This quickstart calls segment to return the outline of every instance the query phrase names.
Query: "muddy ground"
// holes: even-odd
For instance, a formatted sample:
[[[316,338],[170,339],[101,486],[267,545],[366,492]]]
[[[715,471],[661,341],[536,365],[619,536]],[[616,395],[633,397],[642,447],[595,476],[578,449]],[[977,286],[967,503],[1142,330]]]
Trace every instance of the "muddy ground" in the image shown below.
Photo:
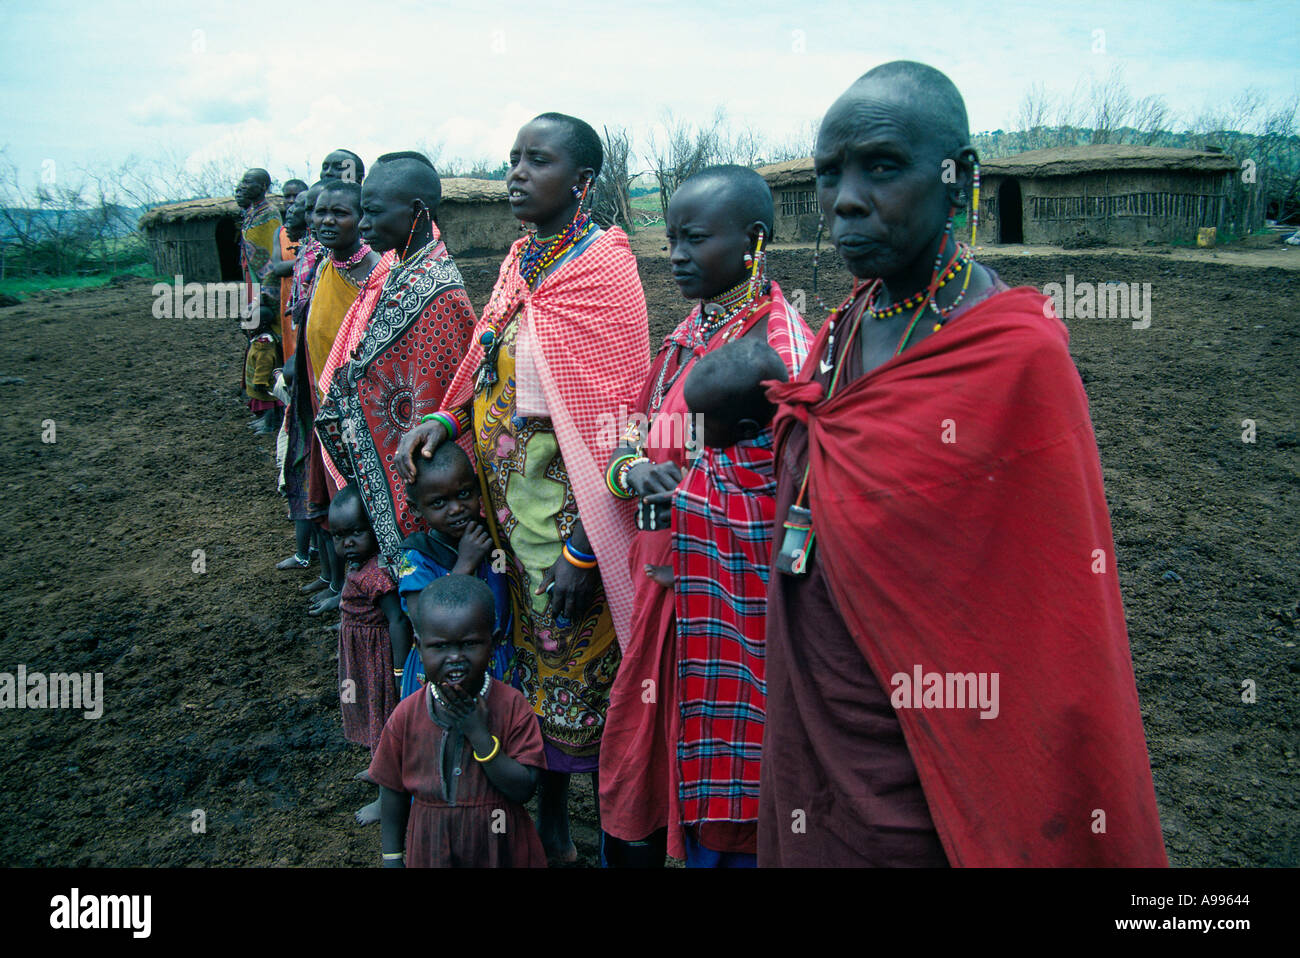
[[[291,528],[273,487],[271,441],[251,435],[237,386],[244,339],[230,320],[154,320],[149,283],[136,281],[90,291],[43,294],[0,313],[0,459],[4,464],[3,520],[11,542],[0,554],[0,670],[103,672],[105,708],[97,722],[59,710],[0,712],[0,865],[377,865],[379,831],[354,826],[350,813],[371,796],[351,775],[366,763],[365,751],[344,742],[339,726],[334,636],[309,617],[297,589],[306,576],[271,569],[291,548]],[[1300,342],[1297,273],[1127,254],[1001,256],[989,249],[982,258],[1013,284],[1105,280],[1153,284],[1151,328],[1136,331],[1126,319],[1071,321],[1072,350],[1089,393],[1104,467],[1137,677],[1170,859],[1176,865],[1293,865],[1300,861],[1296,793],[1300,520]],[[646,256],[642,266],[656,343],[685,309],[660,258]],[[788,291],[811,289],[811,251],[775,251],[771,269]],[[587,864],[596,852],[591,791],[579,782],[575,793],[576,839]],[[460,260],[476,308],[485,302],[498,266],[493,257]],[[846,275],[830,253],[821,280],[832,303],[847,289]],[[1255,442],[1242,442],[1245,419],[1255,421]],[[46,420],[54,420],[54,443],[41,442]],[[1246,682],[1253,683],[1256,701],[1242,702]],[[202,811],[207,831],[195,833],[196,810]]]

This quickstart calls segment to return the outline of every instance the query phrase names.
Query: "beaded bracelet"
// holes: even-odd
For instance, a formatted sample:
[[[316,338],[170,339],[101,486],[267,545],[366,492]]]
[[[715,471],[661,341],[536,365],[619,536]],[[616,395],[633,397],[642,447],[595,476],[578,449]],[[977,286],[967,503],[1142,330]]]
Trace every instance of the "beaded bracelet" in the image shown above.
[[[491,752],[486,756],[481,757],[472,748],[472,753],[475,760],[481,763],[486,763],[492,760],[499,752],[501,743],[498,737],[494,735],[492,737],[494,746]]]
[[[394,677],[399,678],[403,676],[404,672],[404,668],[394,668],[393,673]]]
[[[404,859],[404,852],[396,852],[394,853],[383,853],[382,857],[384,861],[392,861]]]
[[[618,485],[622,488],[627,491],[627,497],[632,498],[636,495],[629,485],[628,480],[631,470],[637,466],[650,463],[650,460],[644,456],[639,456],[622,464],[619,469],[617,479]]]
[[[570,551],[570,547],[566,543],[562,550],[563,557],[572,565],[581,569],[593,569],[599,564],[594,557],[589,560],[583,560],[578,558]]]
[[[622,466],[638,458],[637,453],[627,453],[613,460],[608,467],[606,475],[606,482],[610,492],[616,497],[622,499],[630,499],[635,497],[634,493],[627,489],[621,478],[625,475]]]

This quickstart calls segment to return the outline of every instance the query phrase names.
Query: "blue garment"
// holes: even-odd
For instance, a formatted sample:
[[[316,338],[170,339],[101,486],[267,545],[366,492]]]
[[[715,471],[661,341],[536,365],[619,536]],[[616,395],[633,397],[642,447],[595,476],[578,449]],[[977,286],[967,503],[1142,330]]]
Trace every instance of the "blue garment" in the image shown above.
[[[401,560],[398,567],[398,595],[403,612],[409,614],[406,596],[422,590],[436,578],[450,574],[457,560],[456,546],[437,532],[412,534],[402,544]],[[488,585],[494,595],[495,615],[493,650],[488,669],[491,676],[515,688],[520,688],[514,667],[515,650],[512,639],[512,615],[506,576],[492,569],[489,557],[485,557],[474,574]],[[401,694],[402,698],[422,688],[425,680],[422,662],[417,648],[412,646],[404,666]]]
[[[686,868],[757,868],[757,856],[753,854],[717,852],[702,845],[697,841],[692,829],[687,828],[685,832]]]

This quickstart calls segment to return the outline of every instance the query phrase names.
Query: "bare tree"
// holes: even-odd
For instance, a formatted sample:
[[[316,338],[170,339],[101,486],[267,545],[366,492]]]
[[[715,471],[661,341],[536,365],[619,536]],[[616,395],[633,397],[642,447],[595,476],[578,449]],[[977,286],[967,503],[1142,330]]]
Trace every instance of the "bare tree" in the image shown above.
[[[1096,144],[1117,143],[1122,141],[1122,129],[1129,120],[1134,108],[1132,96],[1124,79],[1122,68],[1117,65],[1103,81],[1094,80],[1091,85],[1088,118],[1092,129],[1091,142]]]
[[[1029,150],[1041,149],[1053,145],[1049,128],[1049,119],[1053,109],[1053,99],[1042,83],[1033,83],[1030,87],[1019,105],[1015,120],[1015,129],[1023,135],[1019,139],[1020,149]]]
[[[631,184],[638,174],[631,173],[629,168],[631,152],[631,136],[627,128],[619,126],[612,128],[605,125],[602,136],[604,156],[601,171],[594,185],[593,197],[590,208],[593,216],[601,226],[618,225],[630,233],[635,231],[635,224],[630,197]]]
[[[661,207],[665,219],[670,198],[681,183],[695,173],[718,162],[720,129],[725,122],[725,113],[720,108],[711,120],[698,126],[675,118],[669,109],[664,111],[659,130],[649,133],[647,156],[658,184]]]

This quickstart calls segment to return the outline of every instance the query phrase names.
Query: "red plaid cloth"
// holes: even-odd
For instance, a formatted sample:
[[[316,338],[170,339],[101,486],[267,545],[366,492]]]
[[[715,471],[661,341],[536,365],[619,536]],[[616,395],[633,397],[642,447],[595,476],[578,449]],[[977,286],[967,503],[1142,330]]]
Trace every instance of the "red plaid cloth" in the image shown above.
[[[472,401],[476,373],[484,355],[480,336],[523,302],[521,336],[526,329],[536,347],[532,354],[583,526],[597,557],[604,589],[620,646],[627,645],[634,592],[626,560],[634,528],[631,502],[614,499],[604,481],[605,468],[622,432],[621,426],[648,373],[650,354],[645,300],[636,264],[625,234],[614,226],[604,231],[585,251],[554,269],[531,292],[518,271],[518,259],[527,238],[518,240],[503,263],[494,292],[473,333],[469,351],[448,390],[444,408],[455,409]]]
[[[760,762],[766,699],[764,642],[767,584],[774,522],[775,482],[771,428],[766,429],[756,438],[723,450],[706,448],[679,485],[673,501],[673,539],[678,648],[678,687],[681,729],[677,747],[681,824],[757,821]],[[778,286],[773,282],[766,340],[779,353],[793,379],[803,364],[812,336],[801,316],[785,300]]]

